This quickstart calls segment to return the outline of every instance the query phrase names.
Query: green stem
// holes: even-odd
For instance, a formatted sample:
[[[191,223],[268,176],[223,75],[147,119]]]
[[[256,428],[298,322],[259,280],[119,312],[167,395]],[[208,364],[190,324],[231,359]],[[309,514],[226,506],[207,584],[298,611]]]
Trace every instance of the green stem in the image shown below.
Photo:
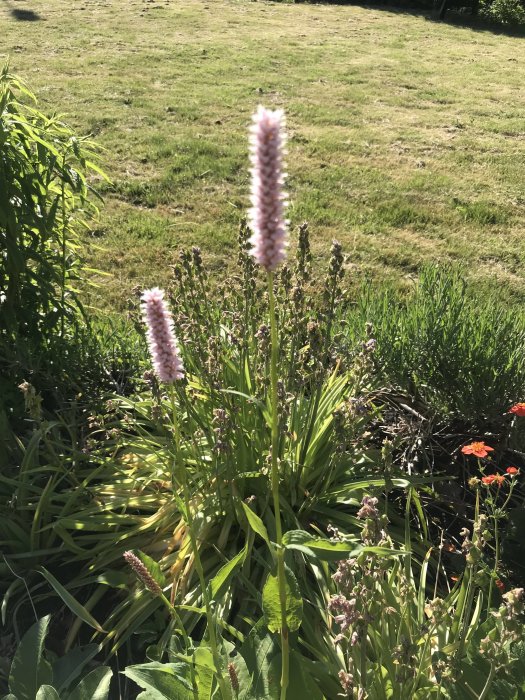
[[[498,518],[497,514],[493,511],[494,528],[495,548],[495,559],[494,564],[493,575],[490,579],[487,606],[487,619],[490,615],[492,600],[492,595],[494,587],[494,578],[497,577],[498,567],[499,569],[500,549],[499,533],[498,522]]]
[[[219,653],[216,632],[216,624],[209,597],[195,531],[186,471],[182,462],[180,449],[181,441],[174,395],[172,385],[170,393],[173,417],[173,429],[175,442],[176,462],[175,468],[179,468],[180,480],[183,490],[186,520],[197,573],[205,606],[208,636],[215,667],[217,681],[221,692],[222,700],[231,700],[231,693],[222,673],[222,664]],[[177,476],[174,469],[171,480],[175,483]]]
[[[484,688],[479,696],[478,700],[485,700],[488,696],[488,694],[491,688],[492,682],[495,672],[495,668],[494,664],[491,664],[489,675],[485,684]]]
[[[286,700],[289,675],[289,633],[286,615],[286,589],[284,559],[284,551],[282,545],[282,530],[280,508],[278,461],[279,439],[278,392],[278,378],[277,374],[278,356],[278,343],[273,282],[273,273],[268,273],[268,282],[271,337],[271,406],[272,410],[271,439],[271,481],[275,519],[277,552],[277,572],[281,613],[281,641],[282,663],[281,686],[281,700]]]
[[[66,238],[66,229],[67,231],[66,221],[65,182],[63,178],[61,184],[61,202],[62,224],[61,266],[62,268],[61,291],[61,326],[60,337],[63,339],[65,330],[65,305],[66,283],[67,276],[66,269],[66,253],[67,249]],[[64,154],[62,165],[62,172],[64,172],[66,165],[66,158]]]

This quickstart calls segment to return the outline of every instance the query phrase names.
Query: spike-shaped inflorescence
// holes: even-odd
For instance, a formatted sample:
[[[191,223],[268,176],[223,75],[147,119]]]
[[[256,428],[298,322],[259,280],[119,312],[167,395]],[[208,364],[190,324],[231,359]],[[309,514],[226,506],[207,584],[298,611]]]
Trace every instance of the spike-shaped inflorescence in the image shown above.
[[[259,264],[272,273],[286,257],[287,235],[287,223],[284,217],[287,197],[283,190],[283,184],[286,176],[283,170],[284,145],[286,140],[284,129],[285,121],[284,112],[280,110],[272,111],[260,106],[253,117],[253,124],[250,131],[251,189],[251,207],[249,211],[249,224],[253,234],[250,240],[252,247],[251,253]]]
[[[157,287],[144,291],[141,298],[143,318],[147,328],[147,337],[148,345],[155,371],[160,380],[167,383],[172,383],[184,377],[184,369],[177,341],[175,336],[172,317],[164,298],[164,291]]]

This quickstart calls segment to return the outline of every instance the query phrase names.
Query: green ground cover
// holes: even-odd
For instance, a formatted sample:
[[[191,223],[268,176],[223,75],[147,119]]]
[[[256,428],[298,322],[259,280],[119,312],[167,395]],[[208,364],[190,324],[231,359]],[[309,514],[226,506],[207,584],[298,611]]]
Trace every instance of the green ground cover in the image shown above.
[[[107,203],[88,246],[90,263],[112,275],[102,279],[102,303],[121,309],[134,285],[164,284],[181,245],[200,244],[211,267],[228,266],[235,247],[236,227],[247,205],[246,128],[256,103],[286,107],[290,131],[289,160],[292,223],[309,220],[317,259],[327,254],[330,239],[337,236],[350,256],[351,277],[373,276],[408,279],[423,261],[457,259],[481,281],[494,280],[505,293],[523,298],[525,196],[521,177],[525,147],[525,106],[520,96],[525,77],[525,65],[518,60],[524,38],[430,21],[423,16],[359,7],[222,0],[144,1],[3,0],[0,10],[3,37],[0,56],[10,55],[13,70],[32,84],[44,111],[58,110],[77,131],[93,134],[106,150],[101,158],[113,184],[98,183]],[[36,21],[19,21],[21,8],[33,12]]]

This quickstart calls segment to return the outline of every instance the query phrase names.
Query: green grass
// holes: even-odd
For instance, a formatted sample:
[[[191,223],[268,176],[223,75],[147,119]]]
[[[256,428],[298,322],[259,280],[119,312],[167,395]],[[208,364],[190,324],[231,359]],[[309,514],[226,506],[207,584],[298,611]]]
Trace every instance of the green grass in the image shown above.
[[[93,134],[105,148],[102,159],[114,185],[101,185],[108,203],[87,247],[91,264],[112,274],[101,280],[102,303],[122,309],[133,286],[165,283],[180,246],[201,245],[209,263],[220,271],[233,257],[237,225],[247,205],[246,127],[257,103],[286,108],[289,125],[290,217],[294,225],[309,219],[317,261],[326,256],[331,238],[338,237],[349,254],[352,280],[368,275],[406,281],[424,261],[457,260],[483,284],[497,284],[500,294],[522,299],[525,264],[523,165],[525,153],[525,106],[521,98],[525,64],[517,59],[523,49],[523,38],[430,21],[423,16],[342,5],[287,4],[244,0],[4,0],[0,7],[3,55],[11,55],[12,69],[33,86],[44,110],[62,112],[75,129]],[[42,21],[16,21],[12,8],[33,10]]]

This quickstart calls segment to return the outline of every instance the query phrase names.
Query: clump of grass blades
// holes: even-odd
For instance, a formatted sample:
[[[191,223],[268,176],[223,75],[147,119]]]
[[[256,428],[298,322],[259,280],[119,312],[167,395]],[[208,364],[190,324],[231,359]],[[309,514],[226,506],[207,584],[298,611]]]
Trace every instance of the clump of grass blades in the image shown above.
[[[226,562],[236,560],[236,576],[216,592],[217,614],[224,625],[234,626],[242,637],[256,621],[263,584],[272,565],[266,543],[251,530],[249,512],[259,519],[272,541],[275,537],[275,524],[270,500],[269,477],[270,418],[268,376],[269,340],[263,287],[247,250],[248,231],[240,228],[238,272],[224,284],[224,294],[212,297],[200,251],[182,252],[172,289],[177,299],[176,328],[183,352],[187,381],[174,387],[181,438],[180,457],[187,472],[193,517],[206,580],[212,581]],[[88,442],[80,435],[74,443],[74,487],[36,489],[22,499],[28,509],[46,516],[36,525],[40,540],[20,547],[30,547],[35,561],[45,563],[45,574],[58,590],[57,579],[89,609],[107,615],[106,595],[129,580],[121,565],[124,550],[143,550],[158,562],[175,602],[198,606],[201,594],[187,531],[178,499],[173,497],[172,469],[174,463],[171,404],[155,377],[147,372],[143,391],[136,397],[114,397],[101,414],[94,417]],[[373,345],[341,346],[334,310],[344,297],[341,286],[345,258],[335,243],[321,299],[315,304],[310,287],[310,258],[307,227],[300,229],[296,262],[282,269],[275,284],[276,310],[282,335],[279,362],[280,435],[278,448],[283,532],[302,530],[311,538],[327,535],[331,527],[349,535],[342,545],[325,545],[323,556],[330,561],[353,548],[356,518],[348,513],[348,505],[357,504],[364,489],[384,484],[384,465],[380,451],[365,434],[378,409],[368,395],[371,384]],[[313,615],[304,615],[302,643],[322,660],[331,652],[318,633],[327,630],[326,598],[329,585],[329,564],[309,562],[297,549],[286,556],[297,576],[302,596]],[[140,631],[145,619],[162,607],[158,600],[144,592],[112,602],[112,611],[102,624],[114,652]],[[198,636],[203,632],[199,614],[180,611],[189,632]],[[77,561],[81,574],[68,581],[63,547]],[[67,479],[69,456],[57,463],[55,480]],[[45,599],[44,587],[38,582],[33,592],[37,603]],[[57,552],[57,556],[39,553],[39,544]],[[74,624],[68,643],[72,643],[81,622]],[[393,479],[394,486],[407,486],[407,479]],[[169,624],[163,637],[165,644],[174,628]],[[19,574],[21,561],[15,556],[13,561]]]
[[[484,293],[466,281],[458,268],[429,266],[422,270],[412,292],[404,299],[395,290],[370,288],[358,297],[357,309],[347,317],[347,332],[352,344],[360,334],[364,320],[372,321],[376,340],[378,367],[387,383],[397,385],[430,407],[440,423],[460,422],[465,428],[480,429],[501,428],[506,410],[525,392],[525,358],[522,350],[525,343],[525,316],[519,307],[510,307],[499,300],[495,291]]]

